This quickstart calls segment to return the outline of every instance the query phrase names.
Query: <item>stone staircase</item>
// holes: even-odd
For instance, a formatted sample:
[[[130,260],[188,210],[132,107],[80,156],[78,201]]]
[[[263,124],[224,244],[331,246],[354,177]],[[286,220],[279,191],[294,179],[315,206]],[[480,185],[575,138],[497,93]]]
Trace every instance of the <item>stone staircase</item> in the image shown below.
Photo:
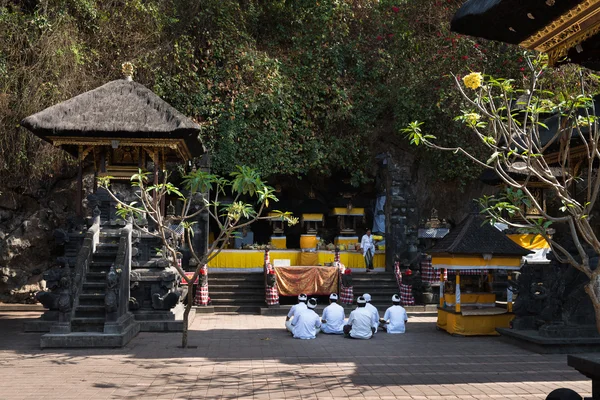
[[[352,274],[353,278],[354,294],[355,299],[359,296],[365,293],[369,293],[371,295],[372,299],[371,303],[379,308],[384,307],[388,308],[392,304],[391,299],[394,294],[399,294],[399,289],[394,274],[391,272],[379,272],[375,273],[368,273]]]
[[[208,278],[209,286],[209,295],[214,311],[239,312],[258,312],[260,308],[265,306],[264,276],[262,272],[232,273],[218,273],[209,272]]]
[[[79,300],[75,310],[75,315],[71,322],[73,332],[103,332],[105,320],[105,306],[104,302],[106,291],[106,277],[111,265],[115,262],[117,254],[119,238],[119,228],[111,227],[101,227],[99,242],[92,257],[92,261],[89,265],[89,269],[84,278],[82,290],[79,296]]]

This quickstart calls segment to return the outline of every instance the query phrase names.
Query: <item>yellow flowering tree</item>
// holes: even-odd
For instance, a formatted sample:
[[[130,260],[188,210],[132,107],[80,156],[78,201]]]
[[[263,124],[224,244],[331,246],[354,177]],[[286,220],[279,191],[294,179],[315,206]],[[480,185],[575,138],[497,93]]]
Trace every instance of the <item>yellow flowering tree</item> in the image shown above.
[[[546,89],[550,81],[543,78],[553,73],[547,66],[545,56],[527,56],[529,72],[524,80],[526,88],[518,89],[515,81],[485,76],[477,72],[470,73],[461,80],[455,76],[455,83],[466,109],[456,120],[465,124],[486,150],[485,157],[480,157],[460,147],[444,147],[436,144],[434,136],[423,133],[422,123],[414,121],[402,130],[413,145],[423,145],[437,150],[461,153],[483,168],[494,171],[507,189],[498,195],[484,197],[478,201],[491,222],[502,222],[523,232],[540,234],[549,242],[557,259],[575,268],[587,276],[589,281],[584,287],[595,308],[597,329],[600,333],[600,269],[589,260],[600,255],[600,239],[590,217],[600,194],[600,135],[599,122],[595,113],[596,103],[589,93],[596,92],[599,77],[579,68],[566,69],[578,77],[579,83],[571,86],[577,91],[556,93]],[[548,210],[531,186],[542,184],[560,205],[554,210]],[[569,249],[549,235],[550,226],[558,229],[563,228],[573,240],[575,249]],[[527,210],[535,209],[534,218]],[[565,76],[572,81],[574,76]]]

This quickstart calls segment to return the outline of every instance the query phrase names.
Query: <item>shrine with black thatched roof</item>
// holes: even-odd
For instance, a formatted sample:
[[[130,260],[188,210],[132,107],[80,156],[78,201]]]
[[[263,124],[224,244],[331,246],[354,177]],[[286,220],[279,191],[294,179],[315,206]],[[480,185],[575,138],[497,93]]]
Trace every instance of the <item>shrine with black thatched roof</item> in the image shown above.
[[[452,334],[468,336],[473,335],[497,335],[496,328],[508,327],[514,316],[512,312],[512,292],[507,291],[507,307],[499,307],[496,303],[496,294],[492,291],[493,271],[502,270],[517,270],[521,268],[522,258],[532,252],[517,244],[503,233],[488,223],[478,213],[471,213],[428,251],[432,258],[431,265],[440,272],[440,303],[438,309],[438,328]],[[455,285],[446,285],[446,275],[454,274]],[[461,284],[461,277],[466,278]]]

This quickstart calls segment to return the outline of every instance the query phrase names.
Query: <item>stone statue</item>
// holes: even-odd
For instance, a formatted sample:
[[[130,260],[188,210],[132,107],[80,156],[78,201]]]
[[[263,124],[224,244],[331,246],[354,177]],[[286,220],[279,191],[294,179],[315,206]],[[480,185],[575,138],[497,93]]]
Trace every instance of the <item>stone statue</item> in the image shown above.
[[[118,309],[119,300],[118,297],[118,293],[119,275],[116,269],[114,263],[110,268],[110,269],[107,275],[105,302],[105,308],[107,313],[116,312]]]

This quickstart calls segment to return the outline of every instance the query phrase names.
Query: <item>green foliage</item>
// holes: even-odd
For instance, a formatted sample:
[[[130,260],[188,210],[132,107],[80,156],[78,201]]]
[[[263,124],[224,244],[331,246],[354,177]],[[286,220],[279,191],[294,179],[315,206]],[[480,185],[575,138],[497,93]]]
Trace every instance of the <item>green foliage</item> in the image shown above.
[[[516,50],[500,50],[500,45],[450,33],[448,21],[461,2],[430,0],[397,3],[389,0],[321,1],[284,1],[189,0],[102,2],[95,0],[49,0],[32,9],[12,4],[0,9],[0,124],[0,176],[19,182],[59,172],[65,161],[64,153],[45,145],[17,126],[19,119],[120,76],[120,64],[129,60],[137,66],[135,79],[146,85],[180,111],[198,121],[203,126],[202,139],[212,151],[213,170],[225,176],[240,163],[254,168],[264,177],[275,175],[302,176],[310,172],[326,175],[342,170],[351,173],[354,185],[371,179],[367,171],[376,153],[394,151],[398,146],[393,133],[416,119],[434,127],[438,143],[450,146],[464,141],[466,127],[451,121],[465,106],[452,94],[453,78],[448,74],[480,70],[520,78],[521,58]],[[442,179],[467,179],[479,173],[468,161],[417,149],[416,154],[431,166],[431,174]],[[466,142],[469,149],[477,149],[478,143]]]

